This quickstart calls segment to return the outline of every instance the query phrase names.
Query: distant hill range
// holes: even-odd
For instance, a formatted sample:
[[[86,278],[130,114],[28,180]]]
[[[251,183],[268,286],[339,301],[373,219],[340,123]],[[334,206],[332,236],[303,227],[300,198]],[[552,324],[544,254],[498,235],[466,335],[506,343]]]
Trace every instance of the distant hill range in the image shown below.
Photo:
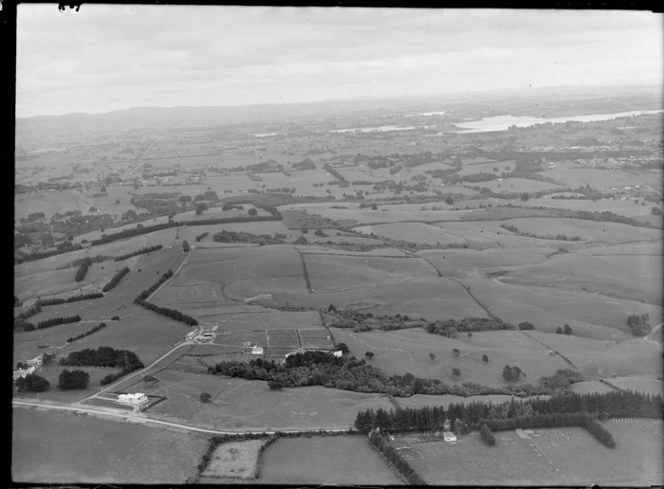
[[[20,139],[31,140],[35,139],[64,140],[89,136],[98,136],[102,133],[206,127],[260,123],[267,124],[277,122],[282,123],[332,119],[361,113],[366,117],[388,116],[408,112],[413,113],[440,110],[445,110],[452,114],[462,112],[464,117],[487,117],[497,115],[526,115],[541,116],[572,115],[658,109],[662,107],[662,89],[657,84],[625,87],[547,87],[424,96],[408,96],[389,98],[360,97],[349,99],[301,103],[208,107],[137,107],[100,114],[75,113],[55,116],[38,116],[16,119],[16,129]]]

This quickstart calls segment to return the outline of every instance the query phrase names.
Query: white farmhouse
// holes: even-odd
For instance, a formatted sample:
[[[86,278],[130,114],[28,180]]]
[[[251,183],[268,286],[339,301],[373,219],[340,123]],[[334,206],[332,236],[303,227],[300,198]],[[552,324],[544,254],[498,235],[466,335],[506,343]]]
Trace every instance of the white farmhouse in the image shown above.
[[[140,405],[148,401],[147,395],[142,393],[130,393],[128,394],[120,394],[118,397],[118,402],[121,404]]]
[[[13,372],[13,380],[17,380],[19,378],[25,378],[28,374],[32,374],[36,370],[34,366],[32,366],[26,369],[15,369]]]
[[[263,347],[259,346],[253,346],[252,349],[251,353],[255,355],[261,355],[265,352],[264,351]]]

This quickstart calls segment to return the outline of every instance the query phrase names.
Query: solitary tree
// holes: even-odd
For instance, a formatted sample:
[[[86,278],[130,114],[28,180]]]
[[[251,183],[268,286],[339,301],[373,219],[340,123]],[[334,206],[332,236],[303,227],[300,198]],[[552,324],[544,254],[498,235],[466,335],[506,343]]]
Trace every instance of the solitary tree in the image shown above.
[[[558,328],[557,326],[556,333],[559,334],[563,334],[563,328],[559,326]]]
[[[652,207],[651,211],[651,215],[662,215],[662,210],[657,207]]]
[[[522,201],[526,201],[529,200],[530,197],[528,193],[527,192],[523,192],[520,197],[520,198]]]
[[[349,352],[349,347],[344,343],[338,343],[336,348],[344,354]]]
[[[452,374],[454,378],[458,378],[461,376],[461,372],[459,368],[453,368],[452,370]]]
[[[434,353],[429,353],[429,357],[431,361],[434,361],[436,357]]]
[[[284,387],[283,386],[280,382],[276,381],[269,381],[268,384],[268,388],[269,386],[270,390],[280,390]]]
[[[207,403],[211,401],[212,397],[209,393],[204,392],[200,394],[200,401],[204,403]]]
[[[453,205],[454,203],[454,201],[452,197],[451,196],[447,196],[445,199],[445,203],[449,205]]]
[[[248,215],[252,217],[256,216],[257,214],[257,210],[254,208],[250,208],[248,211]]]
[[[566,335],[571,335],[572,333],[572,328],[568,325],[570,324],[565,324],[564,326],[563,333]]]
[[[489,360],[487,355],[485,354],[483,354],[482,357],[482,361],[485,363],[489,362],[487,361]]]
[[[373,359],[375,354],[373,352],[369,351],[368,350],[365,354],[365,357],[370,360],[372,360]]]
[[[460,351],[457,349],[453,349],[453,353],[456,358],[458,358],[460,355]]]
[[[486,444],[490,446],[494,446],[496,443],[495,437],[489,427],[485,424],[483,424],[480,430],[480,434],[481,438]]]

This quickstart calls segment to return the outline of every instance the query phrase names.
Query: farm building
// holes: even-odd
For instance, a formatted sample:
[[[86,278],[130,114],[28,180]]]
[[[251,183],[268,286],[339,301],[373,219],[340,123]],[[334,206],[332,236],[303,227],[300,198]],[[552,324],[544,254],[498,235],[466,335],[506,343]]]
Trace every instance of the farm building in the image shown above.
[[[263,347],[259,346],[253,346],[251,352],[252,354],[257,355],[261,355],[265,352],[264,351]]]
[[[139,405],[144,403],[148,401],[147,395],[142,393],[133,393],[128,394],[120,394],[118,397],[118,402],[122,404]]]
[[[445,443],[446,442],[456,442],[457,440],[456,436],[453,432],[449,431],[444,431],[443,435]]]
[[[31,374],[35,372],[36,368],[32,366],[26,369],[15,369],[13,372],[13,380],[17,380],[19,378],[24,378],[29,374]]]
[[[341,351],[333,351],[332,353],[335,357],[339,358],[343,356],[343,352]]]
[[[28,365],[32,366],[37,367],[41,366],[43,362],[43,355],[40,355],[36,357],[31,359],[30,359],[27,361]]]

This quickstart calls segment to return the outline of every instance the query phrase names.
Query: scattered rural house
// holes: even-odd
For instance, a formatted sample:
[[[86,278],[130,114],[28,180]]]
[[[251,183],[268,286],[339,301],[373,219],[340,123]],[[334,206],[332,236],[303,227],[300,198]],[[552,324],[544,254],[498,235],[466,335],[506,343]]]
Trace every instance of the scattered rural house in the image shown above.
[[[118,402],[121,404],[140,405],[148,401],[147,395],[142,393],[131,393],[129,394],[120,394],[118,397]]]
[[[332,354],[336,357],[338,357],[336,358],[342,357],[343,353],[343,352],[339,350],[340,351],[333,351]]]
[[[191,340],[196,336],[196,332],[191,332],[186,334],[186,340]]]
[[[15,369],[13,372],[13,380],[17,380],[19,378],[25,378],[28,374],[32,374],[37,369],[33,366],[30,367],[26,369]]]
[[[37,367],[41,366],[43,362],[43,355],[40,355],[36,357],[31,359],[30,359],[27,361],[28,365],[32,366]]]
[[[263,347],[259,346],[253,346],[251,352],[252,354],[257,355],[261,355],[265,352],[264,351]]]
[[[444,431],[443,435],[445,443],[446,442],[456,442],[457,440],[456,436],[453,432],[449,431]]]

